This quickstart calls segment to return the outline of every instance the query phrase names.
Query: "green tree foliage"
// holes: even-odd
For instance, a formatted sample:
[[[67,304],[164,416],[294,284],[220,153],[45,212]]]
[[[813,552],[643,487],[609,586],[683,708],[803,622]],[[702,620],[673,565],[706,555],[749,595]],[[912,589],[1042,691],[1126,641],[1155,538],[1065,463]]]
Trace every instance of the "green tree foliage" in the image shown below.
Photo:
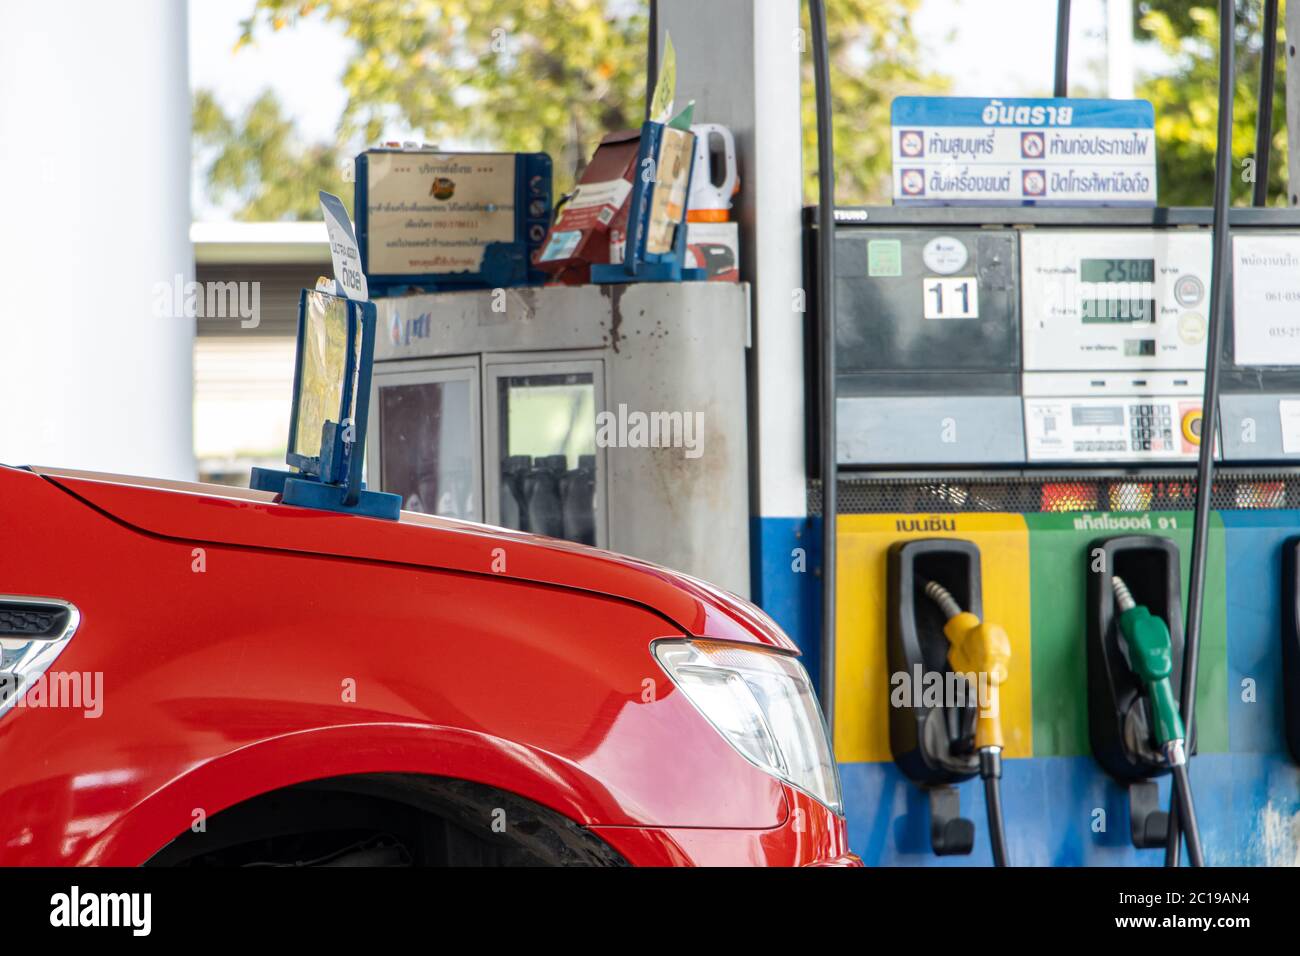
[[[1138,41],[1155,44],[1172,60],[1172,71],[1148,78],[1139,84],[1138,96],[1151,100],[1155,107],[1160,201],[1165,205],[1209,205],[1213,199],[1214,166],[1217,143],[1218,85],[1218,6],[1210,0],[1142,0],[1136,8]],[[1238,0],[1233,148],[1235,174],[1233,178],[1234,201],[1248,203],[1252,192],[1261,54],[1263,48],[1262,5],[1258,0]],[[1284,56],[1279,55],[1269,182],[1271,203],[1285,203],[1286,148]],[[1273,42],[1282,43],[1281,28]]]
[[[262,94],[237,121],[227,116],[209,91],[201,90],[195,92],[193,107],[193,130],[196,152],[204,163],[209,196],[220,205],[233,198],[237,206],[236,218],[248,221],[302,220],[320,219],[318,191],[323,189],[340,196],[350,205],[351,189],[344,186],[340,161],[333,147],[322,144],[304,146],[292,121],[284,116],[275,95],[269,91]]]
[[[373,144],[388,130],[401,129],[420,141],[519,151],[545,151],[555,160],[559,187],[569,186],[603,133],[639,124],[644,112],[646,19],[641,3],[596,0],[258,0],[251,16],[244,22],[242,42],[252,42],[260,31],[285,29],[310,16],[339,25],[355,46],[341,79],[348,98],[340,124],[340,141]]]
[[[647,9],[641,0],[255,0],[251,15],[243,24],[241,45],[314,16],[337,25],[355,45],[341,77],[348,99],[339,127],[338,144],[302,147],[271,94],[266,94],[237,122],[223,115],[209,94],[198,93],[195,104],[195,133],[200,152],[216,156],[208,169],[209,191],[218,202],[238,200],[240,219],[318,218],[315,189],[339,190],[337,170],[353,149],[403,129],[402,138],[458,146],[548,152],[555,161],[557,189],[568,189],[605,132],[637,125],[644,115]],[[833,49],[839,200],[846,203],[886,200],[890,192],[889,105],[895,94],[940,91],[943,81],[922,71],[909,20],[921,0],[836,0],[828,5]],[[804,137],[808,188],[816,189],[815,134],[811,87],[811,51],[805,35],[790,38],[803,49],[805,94]]]
[[[947,79],[922,67],[923,54],[912,30],[912,19],[922,0],[831,0],[826,5],[832,96],[832,121],[835,152],[836,205],[890,203],[892,194],[891,103],[896,96],[941,94],[949,88]],[[804,49],[802,102],[803,154],[806,200],[814,202],[817,190],[817,141],[811,41],[800,38]],[[806,3],[802,5],[804,37],[810,37]]]

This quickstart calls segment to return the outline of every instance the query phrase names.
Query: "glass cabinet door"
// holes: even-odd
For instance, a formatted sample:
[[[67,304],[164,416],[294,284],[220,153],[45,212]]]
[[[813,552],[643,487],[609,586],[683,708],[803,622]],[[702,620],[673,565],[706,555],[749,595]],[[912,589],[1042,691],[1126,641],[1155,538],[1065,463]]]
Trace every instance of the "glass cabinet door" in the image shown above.
[[[370,486],[401,496],[403,509],[434,515],[476,521],[482,521],[479,407],[479,374],[477,363],[469,366],[463,358],[455,362],[428,362],[400,363],[400,370],[376,369],[372,391],[367,469]]]
[[[596,446],[596,416],[604,407],[602,364],[599,360],[549,361],[539,362],[486,363],[487,428],[485,438],[486,502],[489,523],[591,545],[604,546],[606,539],[603,506],[603,451]]]

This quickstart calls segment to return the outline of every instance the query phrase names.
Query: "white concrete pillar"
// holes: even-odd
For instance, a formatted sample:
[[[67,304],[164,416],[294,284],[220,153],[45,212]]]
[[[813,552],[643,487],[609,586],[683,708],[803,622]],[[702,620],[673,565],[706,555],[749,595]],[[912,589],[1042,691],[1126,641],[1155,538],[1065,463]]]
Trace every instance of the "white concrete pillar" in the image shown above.
[[[806,513],[804,414],[803,315],[794,309],[794,294],[802,288],[801,237],[802,178],[799,58],[811,54],[807,39],[800,34],[800,0],[659,0],[659,24],[671,34],[678,58],[677,109],[696,99],[695,121],[727,124],[735,135],[742,183],[732,216],[740,225],[742,279],[753,285],[754,351],[750,364],[751,512],[764,517],[803,517]]]
[[[1133,0],[1106,0],[1107,26],[1107,96],[1112,99],[1132,99],[1135,94],[1135,75],[1133,21]]]
[[[192,438],[192,318],[156,314],[160,285],[191,282],[194,270],[189,240],[190,116],[185,0],[134,0],[130,3],[70,0],[61,4],[10,3],[0,15],[0,179],[6,196],[0,226],[0,463],[64,466],[178,478],[194,477]]]

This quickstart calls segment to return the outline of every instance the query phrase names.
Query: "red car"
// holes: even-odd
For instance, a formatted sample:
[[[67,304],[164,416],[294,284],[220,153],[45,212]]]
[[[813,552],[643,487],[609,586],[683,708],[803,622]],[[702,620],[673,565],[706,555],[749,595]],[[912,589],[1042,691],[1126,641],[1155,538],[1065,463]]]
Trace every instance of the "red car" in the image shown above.
[[[287,506],[265,492],[51,470],[0,468],[0,864],[217,865],[857,864],[848,850],[837,771],[811,687],[790,640],[756,607],[693,579],[624,557],[527,534],[405,513],[398,523]]]

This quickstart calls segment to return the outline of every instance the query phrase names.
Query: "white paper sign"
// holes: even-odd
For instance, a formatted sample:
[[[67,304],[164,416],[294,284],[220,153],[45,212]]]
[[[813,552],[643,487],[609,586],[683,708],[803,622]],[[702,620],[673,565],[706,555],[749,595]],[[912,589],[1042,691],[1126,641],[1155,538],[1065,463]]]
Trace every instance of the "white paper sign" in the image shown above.
[[[566,210],[608,206],[615,211],[621,208],[628,195],[632,190],[633,184],[625,179],[619,178],[614,180],[578,185],[573,196],[565,206]]]
[[[1233,237],[1234,341],[1235,364],[1250,366],[1300,366],[1300,236],[1263,235]]]
[[[1284,399],[1279,401],[1279,413],[1283,450],[1285,454],[1293,454],[1300,453],[1300,400],[1290,400]]]
[[[320,190],[319,197],[326,224],[336,283],[346,297],[358,301],[368,301],[368,286],[362,266],[357,242],[350,218],[341,200],[336,196]]]

